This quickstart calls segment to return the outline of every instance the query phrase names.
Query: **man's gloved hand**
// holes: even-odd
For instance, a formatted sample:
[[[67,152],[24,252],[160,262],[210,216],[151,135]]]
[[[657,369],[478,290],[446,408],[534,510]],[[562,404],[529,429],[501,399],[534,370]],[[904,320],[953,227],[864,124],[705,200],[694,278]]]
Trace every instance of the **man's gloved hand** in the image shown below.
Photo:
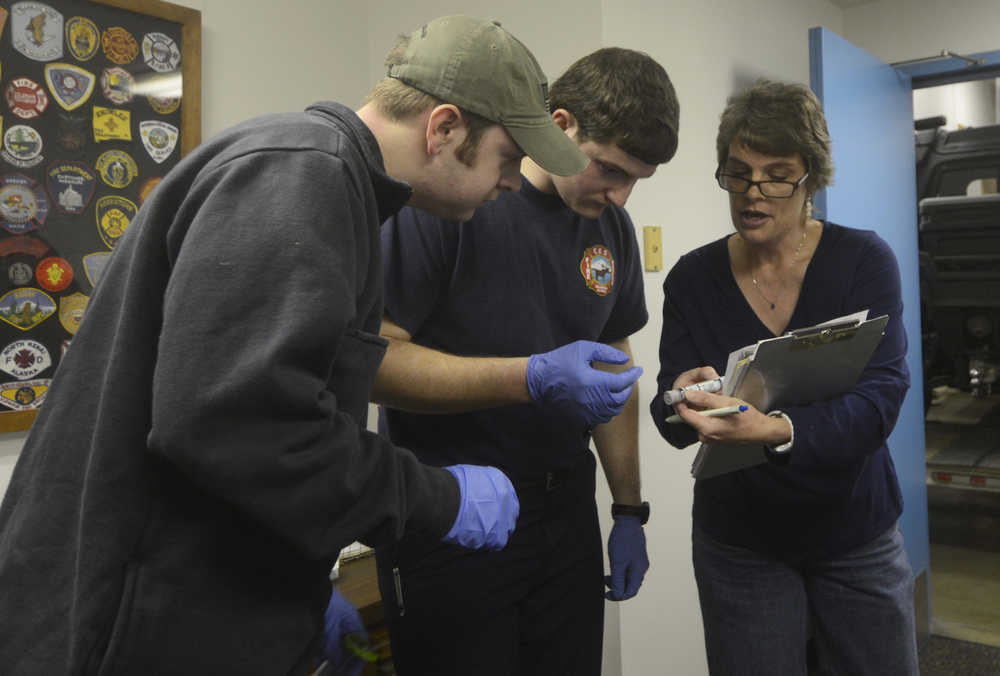
[[[608,542],[608,550],[611,574],[604,579],[609,590],[606,594],[606,599],[618,601],[627,599],[636,595],[649,567],[644,530],[639,517],[619,515],[614,517],[614,524]]]
[[[358,676],[366,665],[363,660],[349,651],[345,646],[345,637],[350,634],[357,634],[363,639],[367,638],[361,618],[355,607],[335,588],[332,592],[325,614],[324,647],[323,651],[327,666],[323,673],[333,676]]]
[[[641,367],[634,367],[622,373],[611,373],[593,368],[590,362],[597,361],[615,364],[625,364],[629,359],[627,354],[605,344],[580,340],[545,353],[532,355],[529,359],[526,375],[528,389],[533,400],[550,405],[573,418],[581,421],[589,427],[608,422],[622,410],[632,391],[633,384],[642,373]]]
[[[501,470],[488,466],[464,465],[452,465],[444,468],[453,474],[458,482],[461,496],[459,512],[454,525],[442,540],[472,549],[485,548],[491,550],[503,549],[514,529],[519,512],[519,502],[514,488],[507,476]]]

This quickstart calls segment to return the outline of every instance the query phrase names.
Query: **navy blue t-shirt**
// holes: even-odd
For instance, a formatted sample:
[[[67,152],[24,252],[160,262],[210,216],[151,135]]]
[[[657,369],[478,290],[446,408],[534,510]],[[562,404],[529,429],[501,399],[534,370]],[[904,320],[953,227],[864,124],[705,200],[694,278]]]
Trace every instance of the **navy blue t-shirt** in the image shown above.
[[[694,525],[722,542],[788,558],[834,556],[868,542],[892,525],[902,511],[902,499],[886,440],[894,426],[909,384],[898,265],[890,247],[876,233],[824,223],[821,240],[808,266],[788,330],[802,328],[868,308],[870,318],[888,314],[889,320],[882,340],[853,390],[832,399],[803,406],[781,407],[794,424],[794,443],[785,466],[770,463],[695,482]],[[657,392],[649,408],[662,435],[680,449],[698,440],[692,428],[664,422],[672,410],[663,403],[662,394],[682,371],[708,364],[723,374],[730,351],[774,336],[752,310],[733,276],[724,237],[682,256],[664,281],[665,300]],[[923,449],[902,449],[906,452],[923,453]]]
[[[529,356],[581,339],[610,343],[629,337],[647,322],[639,251],[632,222],[624,210],[610,205],[597,220],[585,218],[568,209],[558,196],[539,192],[524,178],[520,193],[506,193],[477,211],[469,222],[444,221],[419,210],[405,208],[382,226],[386,314],[411,335],[414,343],[462,356]],[[395,443],[413,450],[422,461],[432,464],[489,463],[522,478],[570,465],[589,449],[589,429],[555,416],[538,405],[525,404],[455,415],[421,415],[386,409],[382,428]]]

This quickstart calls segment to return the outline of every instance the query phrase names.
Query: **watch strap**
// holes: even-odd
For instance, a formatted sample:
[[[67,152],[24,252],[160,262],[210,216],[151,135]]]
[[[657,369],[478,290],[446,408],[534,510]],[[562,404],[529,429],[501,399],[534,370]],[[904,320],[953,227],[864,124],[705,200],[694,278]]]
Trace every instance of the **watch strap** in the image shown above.
[[[630,505],[615,503],[612,504],[612,516],[631,516],[638,517],[642,526],[648,522],[650,511],[649,502],[643,502],[639,505]]]

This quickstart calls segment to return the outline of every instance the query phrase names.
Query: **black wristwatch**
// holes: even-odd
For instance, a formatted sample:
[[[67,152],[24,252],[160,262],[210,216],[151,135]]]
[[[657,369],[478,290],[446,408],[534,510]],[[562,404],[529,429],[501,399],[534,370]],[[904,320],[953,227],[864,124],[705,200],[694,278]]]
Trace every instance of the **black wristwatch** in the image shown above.
[[[612,516],[634,516],[639,518],[642,525],[645,525],[648,521],[650,513],[650,507],[648,502],[642,502],[641,505],[629,505],[612,503]]]

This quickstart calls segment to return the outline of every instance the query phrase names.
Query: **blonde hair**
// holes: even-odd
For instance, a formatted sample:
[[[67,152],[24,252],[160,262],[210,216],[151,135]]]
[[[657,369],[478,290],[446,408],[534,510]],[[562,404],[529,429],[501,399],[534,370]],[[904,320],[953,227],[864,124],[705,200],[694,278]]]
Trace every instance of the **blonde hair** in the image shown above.
[[[405,121],[445,102],[410,85],[391,77],[387,77],[377,83],[365,99],[364,104],[372,103],[381,114],[395,121]],[[469,166],[474,163],[482,136],[488,128],[498,123],[459,107],[467,132],[466,137],[456,150],[457,159]],[[402,62],[402,57],[410,40],[410,35],[403,35],[384,60],[387,69]]]

